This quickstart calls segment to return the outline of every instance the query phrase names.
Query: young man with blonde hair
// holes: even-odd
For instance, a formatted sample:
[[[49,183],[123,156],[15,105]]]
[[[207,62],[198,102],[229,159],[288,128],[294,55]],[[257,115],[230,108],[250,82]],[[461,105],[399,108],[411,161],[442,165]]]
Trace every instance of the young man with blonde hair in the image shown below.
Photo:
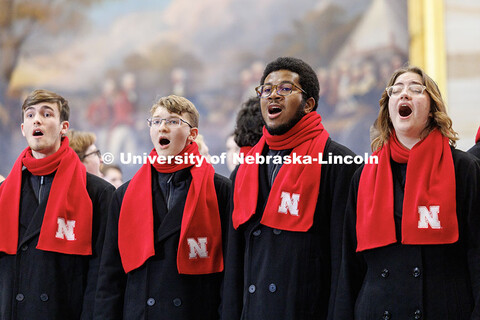
[[[145,163],[130,181],[118,188],[112,201],[96,297],[95,319],[219,319],[220,287],[223,276],[223,239],[228,219],[229,201],[231,184],[229,180],[214,173],[213,167],[205,162],[190,161],[190,155],[200,156],[195,140],[198,134],[198,112],[192,103],[183,97],[173,95],[159,99],[151,109],[151,117],[148,121],[153,149],[148,157],[151,162]],[[176,155],[185,160],[180,163],[167,161]]]

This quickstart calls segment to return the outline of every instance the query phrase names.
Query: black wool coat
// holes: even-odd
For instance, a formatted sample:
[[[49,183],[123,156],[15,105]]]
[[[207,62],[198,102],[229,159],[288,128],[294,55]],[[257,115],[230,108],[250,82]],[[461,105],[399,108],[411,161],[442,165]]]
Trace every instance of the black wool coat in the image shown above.
[[[353,179],[345,218],[342,262],[334,308],[334,319],[459,319],[480,319],[480,166],[472,155],[452,148],[456,183],[456,204],[459,233],[459,240],[452,244],[424,245],[404,245],[399,242],[387,246],[356,253],[357,242],[356,233],[356,207],[359,182],[362,168],[357,171]],[[394,200],[395,220],[397,239],[401,239],[401,217],[404,187],[402,181],[405,176],[406,165],[398,164],[392,161],[392,174],[394,181]]]
[[[467,152],[472,154],[478,158],[480,159],[480,141],[478,142],[471,148],[467,151]]]
[[[177,264],[177,252],[179,241],[182,217],[187,193],[191,180],[191,176],[188,168],[175,173],[168,186],[174,189],[166,200],[158,183],[158,173],[152,169],[152,182],[154,221],[154,235],[155,255],[147,260],[142,266],[126,274],[122,266],[118,248],[118,222],[122,201],[129,183],[124,184],[115,193],[113,198],[108,221],[104,251],[100,271],[95,304],[95,319],[136,319],[170,319],[211,320],[219,318],[220,293],[223,272],[203,275],[187,275],[178,273]],[[214,181],[222,226],[222,239],[225,235],[228,217],[231,182],[225,177],[215,174]],[[170,209],[167,213],[167,204]]]
[[[322,164],[319,193],[310,195],[317,198],[313,226],[306,232],[294,232],[276,229],[260,224],[270,189],[267,183],[266,165],[259,165],[259,192],[256,212],[252,218],[235,230],[230,220],[228,245],[222,304],[222,320],[252,319],[301,320],[310,319],[326,319],[331,286],[336,281],[336,272],[339,268],[341,249],[340,245],[344,211],[348,193],[348,188],[352,176],[358,166],[343,164],[330,165]],[[327,159],[328,154],[337,155],[355,155],[349,149],[333,141],[329,138],[324,149],[323,160]]]
[[[115,188],[103,179],[87,173],[87,191],[93,203],[92,255],[88,256],[66,254],[44,251],[36,249],[45,211],[49,190],[54,174],[43,177],[44,183],[39,194],[41,177],[34,176],[25,169],[22,174],[22,182],[20,210],[20,220],[18,249],[15,255],[0,254],[0,319],[4,320],[17,319],[47,319],[51,320],[78,319],[92,319],[95,290],[101,254],[103,246],[104,234],[109,204]]]

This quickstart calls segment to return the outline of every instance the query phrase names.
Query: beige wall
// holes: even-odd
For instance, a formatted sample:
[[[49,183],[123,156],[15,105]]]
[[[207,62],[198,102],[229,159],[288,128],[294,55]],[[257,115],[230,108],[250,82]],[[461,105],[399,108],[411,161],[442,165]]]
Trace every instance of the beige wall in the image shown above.
[[[447,64],[447,93],[449,113],[453,121],[454,129],[459,133],[460,139],[457,145],[459,149],[466,150],[470,148],[474,143],[474,138],[480,123],[480,1],[466,0],[444,0],[445,16],[445,39]]]

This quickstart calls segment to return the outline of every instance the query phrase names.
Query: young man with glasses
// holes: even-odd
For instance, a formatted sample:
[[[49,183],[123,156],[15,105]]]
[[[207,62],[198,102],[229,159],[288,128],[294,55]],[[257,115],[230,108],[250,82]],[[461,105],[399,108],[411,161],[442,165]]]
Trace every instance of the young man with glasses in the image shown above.
[[[69,147],[69,140],[65,135],[69,127],[69,106],[67,100],[55,93],[44,90],[36,90],[29,94],[23,104],[21,130],[26,139],[28,146],[17,159],[12,170],[0,188],[0,319],[91,319],[93,315],[93,305],[108,209],[114,187],[102,179],[88,173],[73,149]]]
[[[153,106],[148,122],[153,148],[148,158],[153,162],[144,164],[131,180],[117,189],[113,198],[107,227],[105,244],[96,296],[95,319],[219,319],[220,289],[223,274],[223,240],[227,226],[231,183],[227,178],[215,174],[212,166],[204,161],[200,164],[195,159],[200,156],[195,140],[198,134],[199,113],[190,101],[182,97],[173,95],[159,99]],[[165,161],[177,156],[187,161],[182,163]]]
[[[316,74],[310,66],[300,59],[285,57],[276,60],[267,65],[259,87],[255,88],[261,100],[260,105],[265,124],[262,137],[257,145],[250,151],[248,155],[279,156],[284,159],[288,156],[310,156],[317,159],[316,163],[288,163],[274,162],[259,164],[241,164],[234,178],[233,207],[232,222],[229,226],[227,256],[222,305],[222,319],[326,319],[331,287],[335,287],[341,252],[341,234],[345,204],[350,180],[357,166],[344,164],[321,164],[318,158],[327,159],[327,155],[338,156],[355,156],[349,149],[331,140],[322,125],[320,116],[316,111],[318,105],[319,85]]]

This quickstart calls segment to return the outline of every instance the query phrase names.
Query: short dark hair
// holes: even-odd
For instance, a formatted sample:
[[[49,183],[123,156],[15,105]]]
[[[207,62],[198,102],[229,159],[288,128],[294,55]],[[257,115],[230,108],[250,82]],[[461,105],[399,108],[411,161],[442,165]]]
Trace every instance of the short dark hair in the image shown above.
[[[60,121],[68,121],[69,119],[70,109],[67,100],[61,96],[53,92],[47,90],[41,89],[37,89],[30,93],[25,100],[22,106],[22,122],[24,118],[24,112],[27,107],[41,103],[45,102],[49,103],[53,103],[57,104],[59,110],[60,116]]]
[[[234,132],[234,140],[239,147],[254,146],[260,139],[262,135],[262,129],[264,125],[263,117],[262,117],[260,105],[260,97],[251,97],[245,102],[243,104],[240,110],[237,115],[236,120],[236,124]]]
[[[306,101],[309,97],[313,97],[315,101],[315,105],[313,110],[316,110],[318,106],[319,94],[320,89],[318,80],[316,72],[312,68],[312,67],[302,60],[297,58],[291,57],[280,57],[275,60],[271,62],[267,65],[261,78],[260,85],[263,85],[266,77],[271,73],[278,70],[288,70],[297,73],[299,76],[299,83],[302,88],[306,93],[301,93]]]

